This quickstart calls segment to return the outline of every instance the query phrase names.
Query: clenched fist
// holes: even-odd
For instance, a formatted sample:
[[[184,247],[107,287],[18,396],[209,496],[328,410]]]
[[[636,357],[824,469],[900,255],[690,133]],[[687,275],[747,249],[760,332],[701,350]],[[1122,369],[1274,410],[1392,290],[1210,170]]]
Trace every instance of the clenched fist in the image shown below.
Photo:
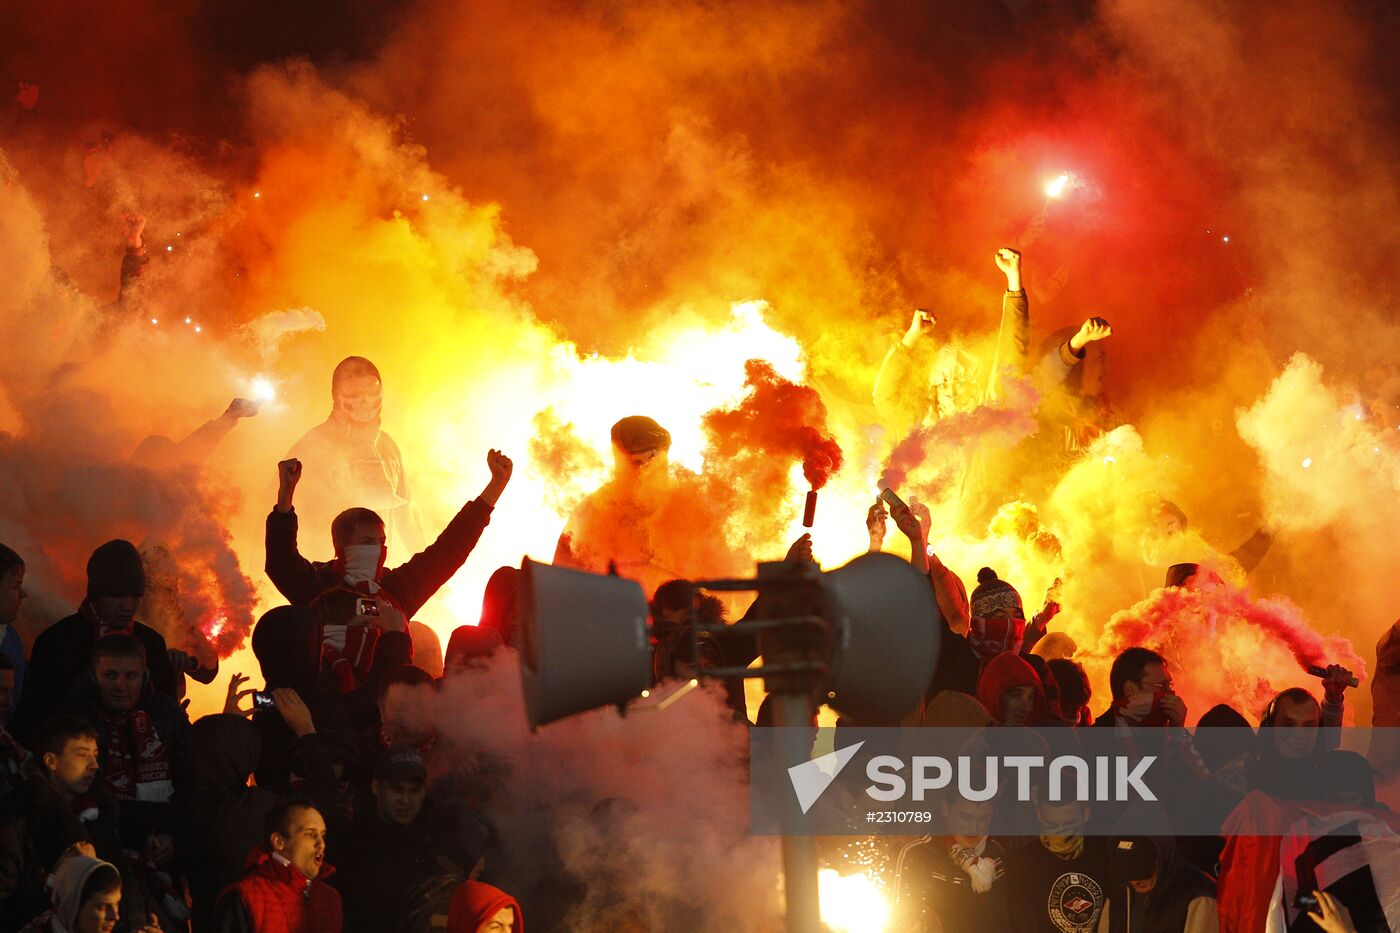
[[[1022,289],[1021,266],[1021,253],[1015,249],[1007,248],[1000,248],[993,257],[997,266],[1005,275],[1007,279],[1007,291],[1018,291]]]
[[[926,308],[916,308],[913,313],[910,323],[901,342],[908,348],[912,348],[923,338],[933,332],[937,321],[935,312]]]
[[[491,477],[480,498],[488,504],[494,506],[510,480],[513,473],[513,463],[510,458],[500,451],[493,449],[488,452],[487,463]]]
[[[302,473],[302,465],[300,460],[293,458],[278,462],[279,488],[278,493],[277,510],[281,512],[289,512],[292,508],[293,495]]]
[[[1077,353],[1082,350],[1087,344],[1105,339],[1112,335],[1112,329],[1107,320],[1101,317],[1091,317],[1082,324],[1079,330],[1070,341],[1070,348]]]

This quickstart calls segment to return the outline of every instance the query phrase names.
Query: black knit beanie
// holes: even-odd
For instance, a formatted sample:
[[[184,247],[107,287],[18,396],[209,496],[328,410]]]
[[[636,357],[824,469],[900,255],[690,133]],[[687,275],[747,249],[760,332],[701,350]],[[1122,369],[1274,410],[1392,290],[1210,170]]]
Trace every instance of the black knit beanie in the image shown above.
[[[142,596],[145,590],[145,573],[140,553],[130,541],[115,539],[104,544],[93,552],[87,565],[87,599],[106,597]]]

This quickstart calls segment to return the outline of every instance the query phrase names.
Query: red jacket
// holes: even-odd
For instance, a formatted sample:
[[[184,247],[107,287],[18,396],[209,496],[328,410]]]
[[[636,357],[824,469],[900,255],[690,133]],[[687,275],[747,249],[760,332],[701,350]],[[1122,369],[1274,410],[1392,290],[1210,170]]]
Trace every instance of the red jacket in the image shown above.
[[[343,923],[341,897],[337,891],[325,883],[335,870],[328,864],[323,865],[317,878],[308,883],[296,868],[276,861],[264,843],[250,854],[248,874],[224,891],[215,909],[214,930],[218,933],[341,933]]]

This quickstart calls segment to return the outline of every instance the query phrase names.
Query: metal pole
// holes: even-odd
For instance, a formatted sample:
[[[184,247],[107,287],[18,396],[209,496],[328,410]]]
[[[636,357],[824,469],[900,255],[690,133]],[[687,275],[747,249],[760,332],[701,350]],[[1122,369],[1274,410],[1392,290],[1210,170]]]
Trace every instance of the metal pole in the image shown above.
[[[779,787],[780,798],[788,801],[781,809],[783,834],[782,847],[786,909],[786,933],[821,933],[817,859],[813,837],[799,834],[801,814],[786,787]],[[785,767],[778,769],[779,781],[786,779],[786,765],[808,760],[811,753],[809,731],[813,713],[811,694],[805,692],[774,694],[774,725],[779,727],[778,759]]]

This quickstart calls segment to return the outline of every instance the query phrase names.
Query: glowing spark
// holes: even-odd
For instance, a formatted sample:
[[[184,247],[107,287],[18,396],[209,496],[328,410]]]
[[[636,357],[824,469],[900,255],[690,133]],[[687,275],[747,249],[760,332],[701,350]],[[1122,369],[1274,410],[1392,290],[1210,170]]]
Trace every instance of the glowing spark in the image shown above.
[[[265,402],[273,401],[277,396],[276,385],[264,377],[257,377],[252,380],[251,387],[251,394],[254,400]]]
[[[1303,469],[1309,469],[1312,464],[1312,458],[1308,457],[1303,460],[1301,465]]]
[[[641,694],[641,698],[645,699],[650,697],[650,690],[643,690]]]
[[[891,911],[888,901],[878,885],[865,873],[842,876],[832,869],[822,869],[819,873],[819,893],[822,919],[825,925],[837,933],[881,933],[888,928]]]
[[[184,320],[184,324],[188,325],[192,323],[192,321],[191,317],[187,316],[186,316]]]
[[[1105,465],[1109,465],[1116,464],[1116,458],[1110,455],[1104,457],[1104,461]]]
[[[1222,237],[1222,242],[1227,243],[1231,242],[1230,241],[1230,237],[1227,235]]]
[[[667,697],[657,705],[657,710],[663,710],[673,704],[688,693],[693,689],[698,686],[698,680],[693,679]]]
[[[252,194],[254,199],[259,199],[261,195],[260,191],[256,191]]]
[[[203,328],[199,325],[195,325],[194,329],[196,333],[201,333]]]
[[[1069,185],[1071,178],[1068,173],[1062,173],[1045,184],[1045,192],[1048,198],[1057,198],[1062,197]]]
[[[159,322],[157,318],[151,318],[149,322],[153,325],[158,325]]]
[[[421,197],[422,201],[426,202],[429,201],[429,195],[425,192]]]
[[[166,251],[173,251],[173,245],[167,245],[166,249],[168,250]]]

